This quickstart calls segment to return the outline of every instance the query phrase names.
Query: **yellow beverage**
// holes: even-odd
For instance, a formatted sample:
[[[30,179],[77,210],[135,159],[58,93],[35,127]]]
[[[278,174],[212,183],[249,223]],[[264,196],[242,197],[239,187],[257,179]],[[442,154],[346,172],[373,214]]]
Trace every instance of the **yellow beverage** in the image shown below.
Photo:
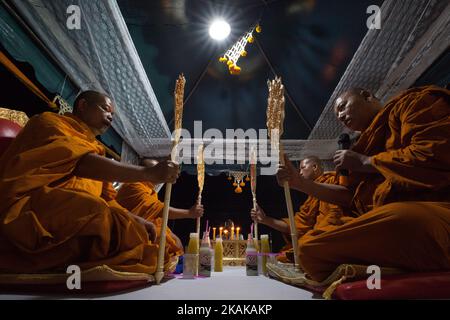
[[[222,239],[217,237],[215,245],[214,262],[214,271],[217,272],[223,272],[223,248]]]
[[[253,238],[253,243],[255,248],[257,252],[260,252],[260,247],[259,242],[257,238]]]
[[[191,233],[187,251],[188,254],[198,254],[199,252],[199,235],[196,233]]]
[[[261,235],[261,253],[265,254],[262,257],[262,270],[263,274],[267,274],[267,262],[268,256],[267,256],[270,251],[269,238],[269,236],[267,235]]]

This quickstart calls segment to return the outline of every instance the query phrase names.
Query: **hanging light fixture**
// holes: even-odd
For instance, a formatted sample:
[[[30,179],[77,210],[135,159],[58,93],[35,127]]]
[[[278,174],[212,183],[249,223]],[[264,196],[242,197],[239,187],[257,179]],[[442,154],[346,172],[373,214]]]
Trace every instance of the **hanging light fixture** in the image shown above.
[[[231,31],[231,27],[230,26],[225,20],[221,19],[216,19],[218,20],[213,21],[209,29],[209,31],[210,37],[214,39],[214,40],[221,41],[227,38],[229,35]]]

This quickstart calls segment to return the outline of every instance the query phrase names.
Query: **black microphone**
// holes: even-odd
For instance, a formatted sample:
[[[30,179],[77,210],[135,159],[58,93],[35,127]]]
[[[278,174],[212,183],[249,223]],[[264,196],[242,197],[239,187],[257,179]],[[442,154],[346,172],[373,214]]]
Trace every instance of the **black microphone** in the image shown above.
[[[339,146],[339,150],[346,150],[350,149],[351,143],[350,137],[349,134],[345,133],[344,133],[339,136],[338,144]],[[349,171],[345,169],[343,169],[339,171],[339,175],[346,177],[350,176],[349,175]]]

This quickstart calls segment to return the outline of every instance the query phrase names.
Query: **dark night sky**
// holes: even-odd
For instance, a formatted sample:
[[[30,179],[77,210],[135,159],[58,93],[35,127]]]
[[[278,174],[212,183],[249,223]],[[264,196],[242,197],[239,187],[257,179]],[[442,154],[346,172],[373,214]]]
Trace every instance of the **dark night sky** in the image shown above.
[[[267,7],[262,0],[180,0],[164,1],[118,0],[119,5],[167,121],[171,121],[173,113],[173,100],[172,95],[175,79],[182,71],[187,79],[186,96],[191,95],[184,108],[183,126],[192,131],[194,121],[202,120],[204,130],[214,127],[223,131],[228,128],[265,128],[265,110],[267,102],[267,79],[274,77],[262,53],[255,44],[247,45],[248,57],[238,60],[243,72],[239,77],[231,76],[224,65],[217,61],[230,45],[261,17],[262,33],[255,35],[277,74],[282,76],[285,86],[296,106],[287,99],[284,139],[303,139],[308,137],[310,131],[307,126],[313,127],[346,67],[367,31],[366,22],[368,15],[365,11],[369,5],[383,3],[379,0],[294,0],[266,1]],[[208,25],[214,16],[226,17],[232,28],[232,34],[224,44],[218,44],[208,37]],[[298,115],[303,115],[307,123]],[[206,67],[206,73],[201,76]]]

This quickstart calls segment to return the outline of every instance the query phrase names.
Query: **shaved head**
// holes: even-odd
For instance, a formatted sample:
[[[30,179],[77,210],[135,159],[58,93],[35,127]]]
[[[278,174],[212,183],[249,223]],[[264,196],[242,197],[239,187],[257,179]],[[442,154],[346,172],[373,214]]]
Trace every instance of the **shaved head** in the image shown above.
[[[86,124],[96,136],[103,134],[111,125],[115,112],[115,108],[110,97],[105,94],[95,91],[84,91],[79,95],[77,97],[74,103],[73,114]]]
[[[314,156],[307,156],[307,157],[303,159],[300,163],[300,174],[306,179],[310,180],[314,180],[323,174],[323,166],[322,162],[318,157]]]
[[[317,165],[322,171],[323,169],[323,165],[321,160],[316,156],[310,155],[312,156],[308,156],[303,159],[304,162],[305,160]]]
[[[336,116],[345,126],[354,131],[364,131],[369,126],[376,115],[382,108],[380,101],[370,92],[362,88],[351,88],[339,95],[334,104],[334,111]]]
[[[90,90],[80,93],[76,98],[73,108],[73,112],[76,113],[78,109],[80,102],[80,101],[84,100],[92,104],[99,102],[106,98],[110,99],[111,98],[107,95],[96,91]]]

